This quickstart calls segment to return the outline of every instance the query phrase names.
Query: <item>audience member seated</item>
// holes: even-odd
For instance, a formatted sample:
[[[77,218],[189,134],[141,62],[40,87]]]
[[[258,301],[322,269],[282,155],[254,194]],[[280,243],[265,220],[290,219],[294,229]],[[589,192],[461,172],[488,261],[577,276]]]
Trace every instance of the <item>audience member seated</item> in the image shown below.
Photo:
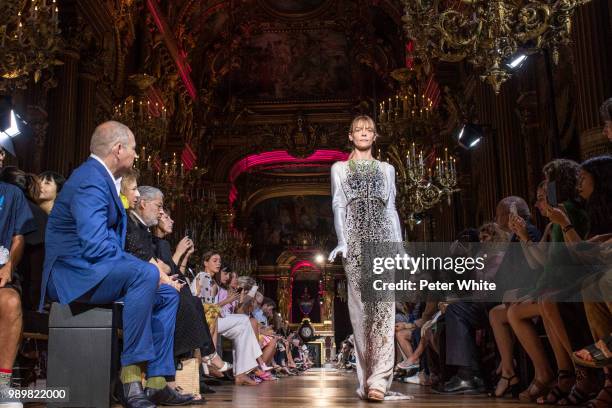
[[[510,305],[516,306],[513,313],[533,315],[533,309],[538,310],[537,306],[519,302],[515,305],[508,302],[495,306],[489,313],[489,319],[493,332],[498,351],[501,359],[499,370],[500,378],[492,395],[496,397],[502,397],[510,391],[514,397],[518,396],[519,379],[516,375],[513,356],[514,344],[514,339],[508,316]],[[522,198],[513,196],[505,199],[512,211],[501,216],[509,218],[501,221],[500,225],[507,226],[509,232],[513,232],[509,242],[517,242],[522,239],[532,242],[538,242],[541,236],[540,232],[531,222],[531,215],[528,205]],[[503,288],[515,288],[503,295],[518,297],[512,293],[518,293],[524,286],[529,286],[530,282],[526,280],[522,281],[520,277],[524,275],[534,276],[524,272],[530,269],[526,259],[512,252],[512,268],[505,269],[506,276],[497,276],[496,281],[501,284]],[[536,371],[536,377],[540,381],[540,375],[550,375],[550,371],[543,374]],[[520,230],[515,226],[520,224]],[[511,273],[517,271],[521,273]],[[523,307],[528,309],[523,311]]]
[[[181,286],[179,307],[176,320],[174,353],[177,358],[191,353],[195,349],[199,349],[203,357],[204,363],[220,372],[227,371],[232,365],[222,361],[216,352],[209,328],[206,322],[203,308],[200,299],[192,295],[187,285]],[[193,242],[189,237],[182,237],[173,254],[169,242],[163,238],[172,233],[174,223],[167,210],[164,210],[157,224],[153,228],[153,242],[156,257],[169,266],[172,275],[177,275],[179,281],[186,282],[185,270],[188,260],[195,250]],[[181,264],[179,268],[176,263]]]
[[[174,329],[179,296],[169,277],[160,270],[161,266],[143,261],[124,251],[125,233],[127,222],[125,210],[119,196],[119,179],[133,164],[136,153],[135,139],[129,128],[120,123],[111,121],[102,124],[95,129],[90,144],[91,157],[73,172],[57,198],[48,220],[45,245],[46,252],[40,308],[44,305],[46,295],[50,301],[68,304],[73,302],[101,305],[123,300],[123,351],[121,357],[121,400],[125,407],[147,408],[165,404],[179,405],[191,402],[192,397],[182,396],[166,384],[165,376],[175,375],[173,353]],[[142,389],[141,376],[142,365],[146,365],[146,389]]]
[[[584,309],[579,290],[574,287],[577,276],[572,272],[576,269],[571,267],[573,260],[565,245],[565,236],[569,233],[585,237],[589,229],[589,222],[587,214],[582,207],[577,192],[579,165],[575,162],[565,159],[556,159],[545,165],[543,169],[547,189],[554,184],[556,192],[555,198],[560,208],[551,206],[547,198],[543,206],[545,216],[549,218],[553,224],[551,228],[551,243],[547,252],[541,277],[538,281],[532,297],[537,297],[546,334],[553,350],[558,371],[556,379],[547,395],[537,399],[537,403],[580,405],[579,401],[585,402],[591,398],[596,383],[593,372],[574,367],[571,357],[573,350],[584,347],[592,342]],[[571,223],[562,226],[555,222],[555,213],[563,211]]]
[[[132,168],[130,169],[122,176],[120,190],[120,197],[123,205],[125,209],[135,209],[140,195],[138,188],[138,171]]]
[[[56,199],[62,188],[66,180],[61,174],[51,171],[46,171],[41,173],[38,177],[40,181],[40,193],[37,200],[38,205],[43,209],[47,215],[50,214]]]
[[[24,235],[32,231],[36,228],[24,194],[18,187],[0,181],[0,274],[0,395],[6,393],[11,385],[11,381],[14,361],[17,354],[22,326],[21,290],[19,282],[13,279],[13,274],[21,259],[25,245]],[[18,400],[0,399],[0,407],[7,408],[19,408],[23,406]]]
[[[603,132],[604,136],[612,143],[612,98],[609,98],[604,102],[600,108],[600,112],[603,123],[604,121]]]
[[[192,284],[192,292],[203,300],[206,310],[207,320],[212,328],[211,321],[216,323],[220,335],[232,340],[233,364],[234,377],[236,385],[257,385],[257,381],[249,377],[249,373],[258,366],[257,360],[262,353],[247,316],[243,314],[234,313],[220,317],[221,306],[216,301],[218,286],[214,278],[221,268],[221,258],[218,252],[212,250],[204,253],[204,271],[198,274]]]
[[[277,350],[278,339],[274,329],[269,323],[269,319],[273,317],[274,310],[276,306],[275,302],[271,298],[266,298],[258,292],[258,295],[261,295],[261,301],[257,298],[252,315],[259,325],[258,330],[259,334],[258,338],[262,353],[260,367],[261,372],[255,374],[261,377],[265,380],[270,380],[275,378],[266,374],[267,371],[271,370],[272,363]]]
[[[451,394],[476,393],[485,391],[481,373],[476,344],[475,330],[488,327],[488,312],[494,305],[484,300],[477,302],[460,301],[449,304],[445,311],[446,333],[446,364],[457,368],[457,373],[437,390],[442,393]],[[509,238],[508,234],[496,223],[488,223],[479,228],[480,243],[494,243],[507,242]],[[489,250],[485,263],[485,268],[479,272],[479,278],[493,282],[496,273],[503,259],[504,252],[500,251]],[[501,200],[497,207],[497,219],[499,223],[505,222],[507,225],[508,214],[510,210],[510,200]]]
[[[505,305],[507,320],[511,330],[533,363],[535,373],[530,385],[518,395],[519,400],[526,402],[533,402],[548,392],[550,383],[553,378],[553,372],[541,340],[536,329],[535,318],[541,318],[541,311],[537,302],[529,296],[525,297],[532,289],[535,282],[531,282],[531,288],[524,286],[522,290],[515,290],[514,295],[510,294],[508,303]],[[511,215],[510,228],[522,243],[522,248],[526,264],[522,261],[519,267],[532,271],[536,283],[542,271],[543,261],[539,260],[537,252],[531,252],[535,245],[542,246],[549,242],[551,224],[547,225],[544,233],[538,241],[534,233],[530,233],[528,221],[519,216]],[[509,388],[513,382],[512,378],[515,374],[514,366],[509,364],[508,358],[513,358],[508,355],[509,344],[513,344],[507,327],[501,327],[501,321],[494,323],[492,314],[491,320],[502,361],[502,378],[498,383],[496,396],[502,395],[502,387]],[[543,214],[543,207],[546,193],[545,182],[541,182],[537,190],[535,207]],[[503,321],[503,309],[501,310],[502,318],[497,317]],[[505,381],[503,376],[510,379]]]
[[[35,227],[34,231],[24,235],[25,245],[23,256],[18,270],[16,270],[14,276],[15,280],[19,280],[22,288],[22,308],[27,311],[31,311],[36,310],[40,296],[40,289],[42,277],[42,272],[44,260],[44,247],[45,231],[48,215],[38,206],[36,201],[40,194],[40,180],[36,175],[27,173],[13,166],[5,166],[0,173],[0,180],[19,187],[25,195],[30,210],[34,218]]]
[[[609,350],[612,346],[612,302],[595,302],[589,300],[608,299],[612,291],[612,287],[609,276],[610,254],[604,254],[603,249],[609,250],[612,239],[612,183],[612,156],[600,156],[588,160],[581,164],[578,180],[578,193],[586,203],[586,211],[589,221],[589,230],[585,237],[591,244],[605,243],[599,259],[599,264],[604,266],[604,273],[595,286],[600,293],[592,294],[593,288],[585,284],[582,294],[586,301],[584,306],[588,324],[595,343],[572,354],[572,358],[579,366],[592,368],[603,367],[605,375],[605,385],[590,405],[596,407],[612,406],[612,354]],[[569,215],[564,208],[550,208],[549,213],[552,222],[560,227],[564,234],[564,240],[570,249],[577,248],[576,244],[583,241],[583,237],[571,226],[572,222]],[[571,404],[582,403],[594,396],[597,386],[596,381],[578,381],[566,399]]]
[[[419,357],[415,357],[415,351],[412,345],[416,327],[415,323],[410,318],[410,312],[406,309],[414,309],[415,305],[411,304],[396,302],[395,329],[395,339],[401,354],[403,358],[401,362],[397,364],[396,368],[404,370],[410,370],[419,368]]]

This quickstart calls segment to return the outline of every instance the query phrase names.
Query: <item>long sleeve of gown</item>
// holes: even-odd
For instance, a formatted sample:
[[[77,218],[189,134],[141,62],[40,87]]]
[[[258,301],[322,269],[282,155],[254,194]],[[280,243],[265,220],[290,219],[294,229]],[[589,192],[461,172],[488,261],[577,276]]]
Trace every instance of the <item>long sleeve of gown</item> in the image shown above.
[[[332,207],[334,215],[334,224],[338,242],[338,246],[346,245],[345,225],[347,200],[341,185],[341,169],[342,171],[341,163],[338,162],[333,165],[331,169],[331,181],[332,203]]]
[[[387,216],[391,223],[393,238],[395,242],[402,242],[402,236],[400,220],[396,210],[395,202],[396,196],[395,171],[394,167],[388,163],[387,168],[387,180],[389,187],[389,194],[388,199],[386,205]]]

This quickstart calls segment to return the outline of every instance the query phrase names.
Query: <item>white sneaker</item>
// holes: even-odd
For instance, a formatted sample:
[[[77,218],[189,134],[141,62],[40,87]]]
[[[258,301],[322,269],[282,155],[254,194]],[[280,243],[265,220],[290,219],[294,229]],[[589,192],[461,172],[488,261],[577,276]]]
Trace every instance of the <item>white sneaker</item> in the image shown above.
[[[0,408],[23,408],[23,404],[20,401],[16,400],[17,401],[11,401],[3,402],[5,401],[0,401]]]
[[[0,386],[0,408],[23,408],[23,404],[16,398],[8,398],[10,387],[6,386]]]

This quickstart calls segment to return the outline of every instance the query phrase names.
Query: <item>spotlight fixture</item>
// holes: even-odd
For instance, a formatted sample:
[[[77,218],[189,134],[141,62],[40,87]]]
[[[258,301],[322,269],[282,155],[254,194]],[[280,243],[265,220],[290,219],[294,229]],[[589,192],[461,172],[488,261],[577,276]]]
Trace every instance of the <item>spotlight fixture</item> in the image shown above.
[[[457,143],[465,149],[471,149],[477,146],[481,142],[484,135],[482,127],[478,125],[469,123],[470,124],[464,124],[460,129],[457,134]]]
[[[17,123],[17,119],[14,110],[11,109],[6,118],[2,121],[7,123],[1,123],[3,130],[0,131],[0,146],[12,155],[15,156],[14,146],[13,145],[12,138],[18,136],[21,132]]]
[[[510,69],[515,70],[521,67],[526,60],[528,58],[526,54],[522,53],[520,53],[513,56],[506,65],[510,68]]]

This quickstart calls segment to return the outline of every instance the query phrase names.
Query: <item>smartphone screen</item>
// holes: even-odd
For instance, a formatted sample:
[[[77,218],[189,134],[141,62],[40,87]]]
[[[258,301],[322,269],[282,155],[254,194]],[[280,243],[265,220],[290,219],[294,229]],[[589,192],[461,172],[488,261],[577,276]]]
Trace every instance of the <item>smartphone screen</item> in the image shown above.
[[[557,207],[558,205],[556,183],[557,182],[553,181],[547,184],[547,201],[549,205],[553,207]]]
[[[252,287],[248,293],[248,296],[254,298],[256,293],[258,289],[258,286],[256,285]]]
[[[192,239],[192,234],[191,229],[186,229],[185,232],[185,236],[186,236],[191,239]]]

